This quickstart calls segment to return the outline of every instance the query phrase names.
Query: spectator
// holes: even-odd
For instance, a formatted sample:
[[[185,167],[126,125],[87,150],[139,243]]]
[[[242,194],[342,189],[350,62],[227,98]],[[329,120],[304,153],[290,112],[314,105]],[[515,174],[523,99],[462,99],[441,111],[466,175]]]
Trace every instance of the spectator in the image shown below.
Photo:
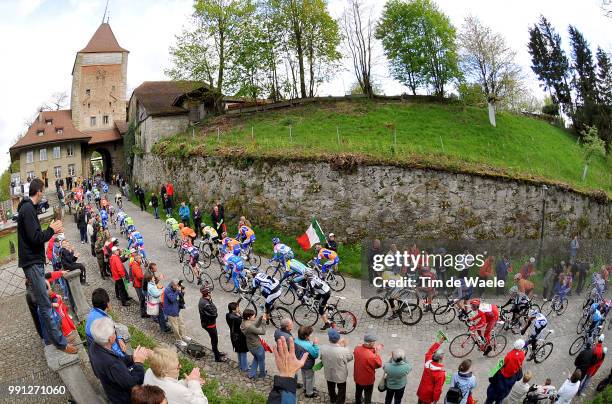
[[[200,206],[195,206],[193,214],[194,225],[196,234],[198,237],[202,235],[201,227],[202,223],[202,213],[199,207]]]
[[[40,179],[34,178],[31,183],[28,191],[29,198],[23,198],[18,207],[17,231],[18,235],[18,266],[23,269],[25,276],[29,281],[34,300],[37,304],[42,326],[49,336],[52,343],[59,349],[67,353],[74,354],[78,351],[73,345],[67,343],[58,324],[53,321],[51,315],[51,303],[48,295],[44,276],[45,254],[45,248],[44,243],[50,240],[55,233],[63,233],[63,226],[61,221],[52,221],[47,229],[43,231],[38,220],[37,207],[43,196],[44,183]]]
[[[497,263],[496,268],[496,272],[498,280],[502,280],[505,284],[509,273],[512,272],[512,269],[509,257],[505,254],[502,259]],[[502,293],[504,289],[502,286],[498,286],[496,290],[496,295],[498,296]]]
[[[86,321],[85,330],[89,348],[93,343],[93,336],[91,332],[91,327],[94,321],[103,317],[109,317],[108,313],[111,309],[109,296],[105,289],[101,288],[97,288],[92,293],[92,308],[88,314]],[[126,346],[122,336],[120,335],[116,335],[116,339],[111,349],[119,356],[125,355],[126,350]]]
[[[101,278],[104,279],[108,276],[105,247],[110,241],[110,234],[108,230],[104,230],[101,226],[98,229],[96,238],[95,249],[96,257],[99,267]]]
[[[47,279],[46,285],[51,304],[56,313],[59,318],[62,332],[68,343],[74,345],[81,342],[75,326],[69,314],[68,309],[61,296],[56,294],[52,289],[48,280]]]
[[[383,345],[376,344],[377,338],[374,334],[366,333],[364,337],[364,343],[353,350],[354,360],[354,380],[356,384],[355,401],[356,404],[362,404],[360,403],[370,404],[375,380],[376,369],[382,367],[382,360],[380,354]]]
[[[484,261],[482,265],[479,270],[479,278],[482,280],[487,280],[492,279],[493,275],[493,268],[495,256],[489,255]],[[483,296],[485,288],[484,286],[478,286],[478,296],[481,297]],[[486,256],[486,251],[485,254]]]
[[[211,294],[210,287],[208,285],[200,287],[201,297],[198,306],[201,324],[202,327],[209,335],[214,356],[216,362],[227,362],[226,354],[219,351],[218,346],[218,335],[216,321],[218,315],[217,308],[213,302]]]
[[[141,211],[146,211],[145,193],[142,187],[138,186],[137,186],[136,190],[136,194],[138,198]]]
[[[201,386],[206,382],[201,377],[199,368],[194,367],[189,375],[186,375],[183,380],[179,380],[179,372],[181,367],[177,353],[175,349],[164,345],[155,347],[148,357],[149,368],[144,375],[144,384],[156,386],[160,387],[164,392],[169,403],[184,404],[208,404],[208,399],[203,393]]]
[[[569,260],[570,264],[574,264],[578,253],[579,245],[578,237],[576,234],[571,241],[570,243],[569,250]]]
[[[336,252],[338,251],[338,245],[335,239],[335,235],[334,233],[330,233],[328,236],[326,246],[327,248]]]
[[[522,274],[518,273],[517,273],[514,278],[517,287],[518,287],[519,291],[525,294],[529,297],[531,297],[531,293],[533,292],[535,286],[534,283],[528,280],[523,278]]]
[[[244,216],[240,216],[239,223],[239,224],[242,223],[242,224],[247,226],[251,228],[252,228],[251,222]]]
[[[158,286],[155,277],[151,274],[156,266],[152,266],[150,263],[149,267],[150,273],[145,274],[144,282],[147,286],[147,305],[158,306],[158,310],[157,321],[159,325],[162,332],[167,333],[172,332],[172,329],[167,325],[166,318],[164,314],[164,310],[159,308],[162,291]]]
[[[425,359],[424,368],[418,388],[417,392],[418,402],[420,404],[431,404],[439,401],[445,379],[445,371],[443,363],[444,354],[440,347],[446,338],[442,337],[438,341],[432,344],[425,355]]]
[[[571,404],[572,400],[576,395],[578,391],[580,386],[580,382],[582,375],[580,370],[576,369],[573,373],[570,378],[565,380],[565,381],[561,387],[557,392],[557,404]]]
[[[277,341],[277,345],[274,350],[275,362],[279,375],[274,376],[273,387],[268,397],[267,404],[287,404],[296,402],[296,392],[297,386],[296,377],[296,373],[304,364],[307,359],[307,354],[303,354],[301,358],[297,358],[295,352],[295,345],[292,338],[287,342],[283,336]]]
[[[147,385],[137,385],[132,388],[131,399],[131,404],[168,404],[163,390],[157,386]]]
[[[582,378],[581,382],[586,378],[588,369],[595,363],[595,355],[590,345],[586,345],[586,346],[576,357],[574,364],[576,368],[581,371]]]
[[[92,256],[96,257],[95,248],[96,234],[94,230],[94,225],[93,227],[94,219],[90,218],[87,223],[87,229],[86,227],[87,235],[88,235],[91,247],[91,252]]]
[[[112,319],[108,317],[103,317],[94,321],[91,327],[93,342],[89,351],[91,365],[94,373],[101,383],[109,402],[116,404],[130,403],[132,388],[143,383],[144,375],[144,369],[143,364],[149,354],[149,350],[139,346],[134,350],[133,356],[119,356],[111,349],[116,339],[115,330],[115,325]]]
[[[507,398],[504,402],[504,404],[523,404],[525,398],[530,388],[531,384],[529,383],[533,376],[532,371],[526,371],[523,376],[522,380],[515,383],[510,392]]]
[[[526,341],[519,339],[514,342],[513,348],[504,358],[503,365],[493,376],[488,379],[490,383],[487,389],[487,396],[485,404],[496,403],[501,404],[512,388],[515,383],[523,377],[522,372],[522,365],[525,358],[525,353],[523,349]]]
[[[592,349],[593,355],[592,364],[587,368],[586,373],[581,382],[576,396],[581,396],[584,390],[589,384],[592,378],[597,372],[603,363],[605,356],[607,352],[607,348],[603,347],[604,335],[605,334],[601,334],[598,339],[598,341]]]
[[[132,284],[135,290],[139,300],[140,306],[140,313],[142,319],[148,317],[146,313],[146,303],[145,296],[143,291],[143,287],[144,275],[142,267],[142,257],[140,254],[136,254],[133,261],[129,264],[130,266],[130,272],[132,280]]]
[[[471,396],[473,389],[478,385],[475,377],[470,370],[472,363],[471,359],[466,359],[459,365],[458,372],[454,373],[451,380],[450,387],[457,389],[460,393],[461,401],[452,401],[452,403],[464,404],[474,402]],[[448,393],[445,402],[448,403]]]
[[[67,240],[60,241],[60,245],[61,267],[68,271],[80,270],[80,283],[85,286],[90,286],[86,281],[86,269],[84,265],[77,262],[79,256],[75,249],[70,245]]]
[[[551,267],[546,273],[543,279],[543,292],[542,296],[544,301],[552,299],[554,294],[556,274],[555,273],[555,268]]]
[[[266,376],[265,363],[265,351],[259,336],[264,335],[266,331],[264,322],[266,319],[264,314],[257,319],[255,319],[255,312],[250,309],[246,309],[243,314],[243,320],[240,326],[240,329],[245,336],[249,352],[252,354],[253,358],[248,375],[249,378],[256,378],[258,368],[259,370],[259,377],[263,378]]]
[[[174,206],[173,203],[174,192],[174,188],[172,183],[171,182],[167,182],[166,187],[166,191],[168,198],[169,203],[171,210]]]
[[[385,404],[400,404],[402,400],[407,382],[407,375],[411,370],[411,366],[405,359],[405,352],[401,349],[397,349],[392,352],[390,360],[384,364],[383,368],[386,379],[385,380],[386,391]]]
[[[150,201],[150,203],[153,209],[154,217],[155,219],[159,219],[159,200],[156,194],[154,193],[152,193]]]
[[[301,369],[305,395],[306,398],[315,398],[319,396],[314,390],[314,382],[315,376],[313,368],[316,360],[319,356],[318,339],[315,337],[311,337],[313,330],[313,326],[301,326],[298,330],[298,338],[295,342],[295,345],[300,347],[309,354],[307,359]]]
[[[346,400],[346,381],[348,377],[348,363],[353,360],[353,355],[346,346],[348,342],[346,339],[341,339],[338,331],[334,328],[329,328],[328,333],[329,345],[320,346],[320,355],[323,365],[324,373],[327,383],[328,391],[331,404],[344,404]]]
[[[113,246],[111,249],[112,254],[110,258],[110,264],[111,272],[115,287],[115,291],[117,298],[121,300],[122,306],[129,306],[128,295],[125,285],[125,281],[126,275],[125,268],[122,261],[120,257],[120,251],[117,246]]]
[[[234,350],[237,354],[238,362],[240,370],[244,372],[248,371],[248,366],[247,355],[248,349],[245,337],[240,328],[242,321],[239,305],[235,302],[230,302],[228,305],[228,313],[226,313],[226,321],[230,330],[230,339]]]
[[[181,315],[180,309],[179,300],[184,294],[184,288],[179,285],[177,280],[171,280],[164,290],[163,299],[163,306],[162,304],[164,315],[167,317],[176,339],[179,344],[186,346],[187,342],[191,341],[191,338],[187,337],[185,331],[185,325]]]
[[[590,269],[590,265],[588,263],[584,262],[576,262],[573,266],[577,267],[576,268],[577,276],[577,286],[576,293],[581,294],[584,287],[587,276],[587,272],[588,273]]]
[[[521,268],[519,273],[521,274],[522,279],[527,280],[532,277],[535,273],[535,258],[531,257],[527,263]]]
[[[179,208],[179,216],[184,226],[189,227],[190,225],[190,216],[191,214],[189,206],[188,207],[184,201],[180,203],[182,204]]]
[[[213,212],[211,213],[211,217],[212,227],[214,227],[216,231],[219,235],[225,231],[226,227],[224,221],[224,216],[222,210],[219,205],[215,205],[213,208]]]
[[[85,244],[88,241],[87,236],[87,224],[86,219],[85,210],[82,205],[80,205],[77,211],[76,218],[77,228],[79,229],[80,237],[81,244]]]

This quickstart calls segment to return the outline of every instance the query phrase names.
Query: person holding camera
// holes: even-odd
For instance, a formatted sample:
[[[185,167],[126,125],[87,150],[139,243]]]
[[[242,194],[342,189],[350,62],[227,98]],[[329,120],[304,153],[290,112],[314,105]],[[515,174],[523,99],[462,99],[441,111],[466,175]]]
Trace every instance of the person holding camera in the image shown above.
[[[171,327],[177,340],[177,344],[186,346],[189,341],[192,339],[186,335],[185,325],[180,312],[181,309],[180,304],[180,299],[183,297],[185,288],[180,285],[178,280],[172,280],[167,286],[164,291],[163,304],[163,312],[167,317]]]

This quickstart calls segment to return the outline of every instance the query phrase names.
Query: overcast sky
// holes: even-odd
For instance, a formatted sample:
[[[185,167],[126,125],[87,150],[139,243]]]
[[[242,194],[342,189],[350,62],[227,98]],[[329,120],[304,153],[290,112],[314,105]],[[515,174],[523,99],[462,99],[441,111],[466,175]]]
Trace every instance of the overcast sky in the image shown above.
[[[17,135],[25,129],[24,122],[35,113],[37,107],[49,99],[54,92],[63,91],[70,94],[71,72],[76,51],[84,47],[101,22],[106,0],[0,0],[0,49],[2,56],[0,83],[2,94],[0,98],[0,169],[4,169],[9,163],[8,149],[13,143]],[[538,86],[529,68],[530,62],[526,46],[528,39],[527,27],[535,22],[540,14],[544,14],[563,35],[564,44],[567,48],[567,26],[572,23],[586,36],[594,52],[597,44],[612,53],[612,19],[604,18],[599,8],[600,0],[435,0],[456,27],[460,27],[465,16],[471,13],[504,35],[512,47],[518,51],[518,61],[529,75],[531,85],[537,92]],[[166,79],[163,72],[169,64],[168,49],[192,10],[193,0],[132,0],[128,1],[110,0],[110,24],[121,46],[130,51],[128,65],[128,84],[129,92],[143,81]],[[386,63],[379,48],[375,76],[386,94],[398,94],[407,90],[390,78],[387,72]],[[344,94],[355,80],[346,62],[347,69],[339,74],[319,95]],[[347,0],[329,0],[329,8],[334,17],[340,17]],[[380,15],[384,0],[364,0],[371,9],[374,18]]]

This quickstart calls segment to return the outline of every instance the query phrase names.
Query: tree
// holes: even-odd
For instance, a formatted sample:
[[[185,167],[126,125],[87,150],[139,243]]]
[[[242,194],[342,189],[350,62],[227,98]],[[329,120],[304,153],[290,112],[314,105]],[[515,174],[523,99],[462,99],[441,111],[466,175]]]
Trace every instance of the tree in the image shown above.
[[[597,74],[596,72],[599,115],[598,120],[599,136],[607,142],[608,149],[612,143],[612,63],[607,53],[599,47],[596,54],[597,64]]]
[[[429,0],[414,0],[407,2],[400,0],[389,0],[385,5],[382,16],[375,33],[376,38],[382,41],[386,56],[390,62],[391,72],[394,78],[408,86],[415,95],[418,88],[424,86],[435,95],[440,97],[444,96],[446,85],[451,81],[459,76],[455,39],[456,33],[448,17],[439,10],[435,3]]]
[[[568,83],[569,73],[569,62],[561,46],[561,39],[547,19],[543,16],[540,16],[540,20],[533,27],[529,28],[529,33],[530,39],[528,44],[528,48],[532,61],[532,70],[543,84],[545,91],[548,91],[554,103],[560,105],[566,113],[573,116],[573,109],[570,88]]]
[[[597,84],[595,68],[593,61],[592,53],[586,40],[582,34],[575,27],[570,25],[569,30],[572,58],[572,85],[575,90],[576,95],[574,100],[575,106],[573,120],[575,129],[581,134],[586,127],[594,125],[597,119],[597,107],[596,102],[598,98],[597,91]]]
[[[365,94],[364,94],[363,89],[361,85],[358,81],[354,81],[349,90],[350,95],[363,95],[369,96]],[[383,90],[381,86],[376,82],[375,81],[370,83],[371,85],[372,95],[381,95],[383,94]]]
[[[605,142],[599,137],[597,129],[594,127],[587,127],[582,133],[583,145],[583,149],[584,167],[582,179],[584,181],[586,177],[588,170],[589,165],[595,157],[599,156],[604,157],[606,156]]]
[[[612,0],[601,0],[601,9],[603,13],[606,17],[612,18]]]
[[[371,13],[364,11],[362,1],[360,0],[349,0],[349,4],[345,8],[342,20],[342,25],[345,43],[350,53],[357,82],[361,90],[361,93],[369,97],[374,96],[374,92],[371,75],[372,61],[372,49],[373,25],[371,17]],[[368,13],[365,17],[364,12]]]
[[[60,110],[66,106],[66,102],[68,98],[67,93],[65,92],[56,92],[52,94],[51,99],[51,103],[53,106],[54,110]]]
[[[505,98],[508,100],[520,98],[522,75],[520,66],[514,62],[517,53],[508,46],[503,36],[495,32],[489,27],[482,24],[476,17],[467,16],[458,37],[459,43],[459,64],[464,78],[481,86],[488,105],[491,124],[495,127],[495,109],[497,104]]]

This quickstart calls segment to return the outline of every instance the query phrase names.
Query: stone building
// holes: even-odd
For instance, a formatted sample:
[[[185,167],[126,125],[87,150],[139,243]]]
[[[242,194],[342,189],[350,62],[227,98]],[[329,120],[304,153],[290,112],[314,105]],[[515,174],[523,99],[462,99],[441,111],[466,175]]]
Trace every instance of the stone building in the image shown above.
[[[134,90],[130,99],[128,109],[128,119],[130,123],[134,123],[138,128],[136,135],[135,143],[142,150],[148,153],[156,142],[163,138],[186,130],[189,125],[200,121],[210,115],[214,114],[214,95],[208,86],[201,82],[193,81],[148,81],[143,83]]]
[[[107,178],[114,173],[121,173],[123,169],[122,135],[127,130],[126,119],[127,64],[128,52],[119,45],[108,23],[102,23],[84,48],[77,52],[72,73],[71,108],[67,110],[49,111],[41,111],[24,136],[10,148],[11,161],[20,160],[20,177],[22,182],[29,178],[37,177],[51,183],[60,178],[94,175],[91,162],[92,156],[96,151],[103,159],[103,175]]]

